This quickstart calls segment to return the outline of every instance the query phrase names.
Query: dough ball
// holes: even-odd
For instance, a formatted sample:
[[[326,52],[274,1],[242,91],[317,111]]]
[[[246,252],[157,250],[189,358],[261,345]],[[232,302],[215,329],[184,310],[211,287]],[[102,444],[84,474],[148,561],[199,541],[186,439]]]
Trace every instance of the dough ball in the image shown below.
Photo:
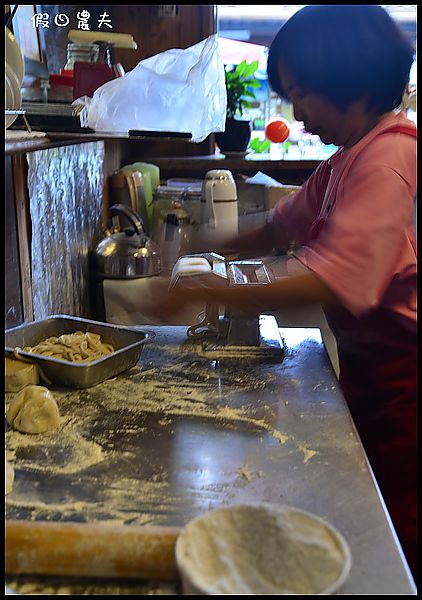
[[[13,466],[10,462],[6,461],[6,486],[5,493],[8,494],[12,491],[14,480],[14,470]]]
[[[35,385],[28,385],[19,392],[13,399],[7,412],[7,421],[13,428],[25,433],[42,433],[57,428],[60,423],[60,416],[57,404],[51,392],[46,387]]]

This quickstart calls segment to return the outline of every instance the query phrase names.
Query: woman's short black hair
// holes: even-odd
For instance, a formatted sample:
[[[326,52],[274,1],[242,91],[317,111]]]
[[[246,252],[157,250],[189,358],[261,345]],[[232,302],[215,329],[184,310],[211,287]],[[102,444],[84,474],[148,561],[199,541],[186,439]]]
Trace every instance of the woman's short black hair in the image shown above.
[[[414,49],[404,33],[380,5],[308,5],[297,12],[282,26],[273,41],[269,50],[267,71],[270,84],[274,91],[282,97],[287,98],[280,81],[279,68],[280,62],[298,86],[304,90],[319,93],[341,108],[347,108],[352,101],[367,98],[367,107],[381,114],[399,106],[409,78],[409,72],[413,61]]]

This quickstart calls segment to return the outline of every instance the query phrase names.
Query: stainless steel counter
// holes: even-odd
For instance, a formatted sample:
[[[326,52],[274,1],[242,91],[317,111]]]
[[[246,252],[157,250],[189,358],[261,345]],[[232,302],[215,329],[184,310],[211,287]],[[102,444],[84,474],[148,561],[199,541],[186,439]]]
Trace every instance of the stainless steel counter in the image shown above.
[[[353,567],[341,594],[415,594],[415,589],[321,339],[320,329],[280,329],[287,350],[283,361],[263,361],[245,356],[217,360],[206,355],[186,339],[186,327],[155,327],[156,339],[146,346],[138,366],[120,376],[89,389],[80,391],[54,390],[63,419],[61,430],[33,437],[9,430],[6,435],[8,452],[16,470],[13,491],[7,496],[6,511],[8,518],[87,521],[107,520],[120,523],[182,525],[198,514],[218,506],[251,501],[275,502],[294,506],[316,513],[340,529],[352,549]],[[11,586],[22,591],[48,585],[49,593],[62,593],[63,582],[17,577],[7,579]],[[177,587],[151,587],[151,593],[178,593]],[[94,593],[116,593],[114,589],[98,583]],[[120,581],[118,593],[140,593],[141,588],[124,591]],[[68,593],[77,593],[74,581],[70,583]]]

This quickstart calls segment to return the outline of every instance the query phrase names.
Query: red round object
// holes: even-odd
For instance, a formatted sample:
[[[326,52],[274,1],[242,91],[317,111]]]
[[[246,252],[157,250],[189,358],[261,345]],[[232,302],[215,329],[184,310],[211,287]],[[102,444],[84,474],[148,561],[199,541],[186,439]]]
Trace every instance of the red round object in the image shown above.
[[[285,121],[280,119],[276,119],[268,123],[265,129],[266,136],[271,142],[278,143],[284,142],[288,138],[290,131],[288,126]]]

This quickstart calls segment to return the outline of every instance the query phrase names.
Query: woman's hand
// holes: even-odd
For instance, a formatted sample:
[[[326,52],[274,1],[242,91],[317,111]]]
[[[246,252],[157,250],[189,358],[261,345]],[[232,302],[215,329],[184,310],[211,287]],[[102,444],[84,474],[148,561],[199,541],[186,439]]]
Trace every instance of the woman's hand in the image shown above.
[[[200,315],[204,311],[206,303],[206,292],[203,287],[196,286],[195,280],[194,276],[188,284],[178,285],[169,289],[170,278],[160,278],[156,283],[154,287],[154,300],[149,304],[148,311],[155,323],[178,325],[191,325],[200,320]]]

